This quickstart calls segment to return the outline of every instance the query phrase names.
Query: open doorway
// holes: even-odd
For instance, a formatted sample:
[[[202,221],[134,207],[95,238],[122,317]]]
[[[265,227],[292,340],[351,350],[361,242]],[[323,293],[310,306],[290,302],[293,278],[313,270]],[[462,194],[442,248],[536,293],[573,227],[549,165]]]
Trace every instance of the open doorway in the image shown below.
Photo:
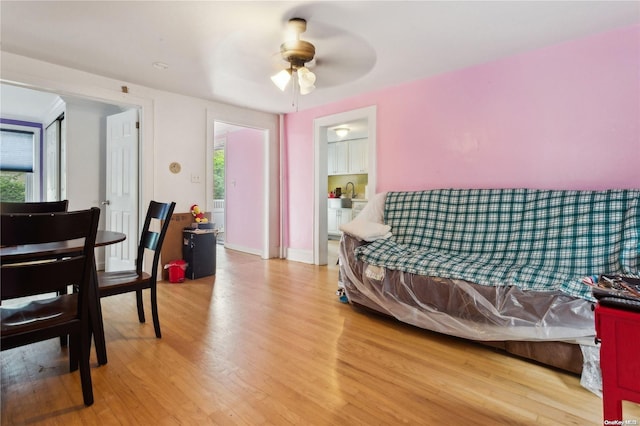
[[[225,195],[226,181],[225,177],[226,171],[225,163],[226,149],[226,133],[224,136],[220,135],[215,138],[213,150],[213,197],[212,220],[218,232],[217,237],[217,244],[224,244],[225,222]]]
[[[265,185],[265,175],[268,171],[264,146],[268,138],[268,130],[227,123],[215,120],[214,125],[213,154],[210,163],[213,170],[212,196],[212,220],[218,232],[218,239],[225,247],[265,257],[264,251],[265,219],[264,203]]]
[[[141,119],[145,102],[138,105],[123,105],[115,101],[90,99],[78,94],[64,94],[2,83],[2,116],[36,123],[44,129],[41,142],[37,144],[42,154],[37,162],[42,171],[38,180],[38,195],[31,197],[30,201],[69,199],[69,210],[76,210],[99,206],[101,210],[99,229],[111,229],[106,219],[111,216],[107,208],[110,199],[107,195],[107,183],[128,181],[136,185],[131,206],[135,209],[134,224],[125,232],[134,250],[123,250],[135,256],[137,248],[139,219],[137,215],[142,197],[143,183],[139,178],[139,156],[126,155],[123,160],[136,162],[117,172],[115,180],[109,178],[107,159],[114,157],[107,154],[107,140],[110,127],[107,123],[108,117],[126,110],[134,110],[137,117],[131,127],[137,136],[134,149],[137,154],[142,150],[144,123]],[[98,248],[96,254],[98,269],[105,269],[105,248]],[[137,122],[143,123],[138,130]],[[129,259],[130,265],[135,260]],[[119,249],[124,245],[116,245]]]
[[[314,197],[315,202],[314,217],[314,235],[313,250],[314,264],[326,266],[329,262],[329,218],[333,227],[338,227],[343,215],[346,222],[352,217],[353,203],[335,206],[340,216],[330,216],[329,199],[331,191],[336,197],[336,190],[343,182],[352,184],[351,194],[345,193],[346,197],[355,195],[364,202],[374,196],[376,188],[376,106],[364,108],[314,119],[315,180]],[[338,135],[337,129],[349,129],[345,136]],[[363,151],[365,156],[366,169],[361,168]],[[366,180],[357,180],[363,174],[366,174]],[[332,176],[331,184],[335,188],[330,188],[329,177]],[[342,185],[339,190],[341,196]]]

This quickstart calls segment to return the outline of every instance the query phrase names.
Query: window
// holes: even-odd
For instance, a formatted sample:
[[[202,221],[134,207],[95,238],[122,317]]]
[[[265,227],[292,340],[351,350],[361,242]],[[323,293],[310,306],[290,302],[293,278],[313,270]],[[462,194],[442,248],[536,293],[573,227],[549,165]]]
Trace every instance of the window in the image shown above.
[[[0,170],[4,171],[32,173],[34,169],[34,131],[27,131],[7,129],[0,129]]]
[[[2,119],[0,130],[0,200],[11,202],[37,201],[41,200],[40,187],[40,159],[42,124]]]

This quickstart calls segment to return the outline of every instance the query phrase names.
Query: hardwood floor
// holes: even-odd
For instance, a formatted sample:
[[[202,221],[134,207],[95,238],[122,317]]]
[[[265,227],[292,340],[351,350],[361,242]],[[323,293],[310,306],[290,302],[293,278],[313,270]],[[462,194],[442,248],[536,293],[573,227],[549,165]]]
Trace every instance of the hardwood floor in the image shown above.
[[[486,425],[601,425],[601,399],[580,386],[578,377],[528,362],[466,341],[409,327],[388,319],[358,311],[336,299],[337,267],[322,267],[281,260],[267,260],[217,247],[218,263],[216,276],[178,284],[162,283],[159,287],[159,305],[163,339],[155,339],[152,323],[138,324],[133,294],[102,299],[109,364],[98,367],[92,353],[92,373],[95,401],[93,407],[83,407],[78,373],[69,373],[66,353],[55,340],[2,352],[2,425],[202,425],[206,424],[275,425],[390,425],[403,424],[426,425],[449,424]],[[640,405],[624,403],[625,419],[640,421]]]

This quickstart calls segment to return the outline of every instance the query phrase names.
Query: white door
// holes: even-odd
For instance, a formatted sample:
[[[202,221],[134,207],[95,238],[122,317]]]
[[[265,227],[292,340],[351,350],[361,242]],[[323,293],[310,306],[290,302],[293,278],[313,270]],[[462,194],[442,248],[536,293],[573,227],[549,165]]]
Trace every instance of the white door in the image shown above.
[[[105,270],[112,271],[134,269],[139,239],[138,230],[138,139],[138,112],[135,108],[128,111],[107,117],[106,170],[106,198],[103,202],[105,219],[105,229],[126,234],[126,240],[122,243],[106,246],[105,251]]]

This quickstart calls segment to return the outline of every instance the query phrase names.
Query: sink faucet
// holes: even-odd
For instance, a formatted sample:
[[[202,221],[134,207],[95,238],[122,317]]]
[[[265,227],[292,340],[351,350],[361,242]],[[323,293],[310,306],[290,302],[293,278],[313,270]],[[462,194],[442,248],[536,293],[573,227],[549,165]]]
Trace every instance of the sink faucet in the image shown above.
[[[350,184],[352,188],[351,197],[351,198],[355,198],[355,187],[353,183],[352,182],[348,182],[345,187],[345,193],[348,194],[348,188]]]

